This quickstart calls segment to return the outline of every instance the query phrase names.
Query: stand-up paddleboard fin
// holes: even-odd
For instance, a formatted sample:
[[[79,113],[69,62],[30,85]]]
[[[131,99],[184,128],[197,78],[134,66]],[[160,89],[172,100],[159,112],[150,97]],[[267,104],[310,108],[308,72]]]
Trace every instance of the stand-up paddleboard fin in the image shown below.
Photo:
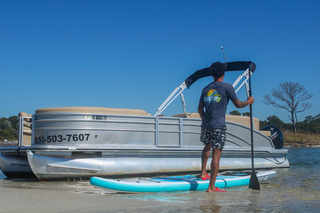
[[[255,172],[253,172],[250,178],[249,187],[249,188],[253,189],[260,190],[260,186],[258,178]]]

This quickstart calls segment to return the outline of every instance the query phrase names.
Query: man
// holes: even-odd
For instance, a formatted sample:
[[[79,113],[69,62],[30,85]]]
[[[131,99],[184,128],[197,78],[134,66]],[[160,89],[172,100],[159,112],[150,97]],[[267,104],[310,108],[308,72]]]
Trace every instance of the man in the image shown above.
[[[237,108],[242,108],[254,102],[254,97],[248,97],[247,101],[239,101],[232,85],[224,82],[223,81],[226,69],[225,65],[219,62],[216,62],[211,65],[211,74],[215,80],[203,89],[199,103],[198,110],[200,116],[202,120],[201,136],[200,139],[205,146],[202,152],[202,170],[200,178],[204,180],[211,178],[207,192],[219,191],[221,192],[225,191],[215,187],[216,178],[219,170],[219,164],[222,150],[225,144],[226,130],[225,116],[226,114],[227,105],[230,99]],[[210,155],[211,147],[212,149],[211,176],[206,173],[206,169],[207,161]]]

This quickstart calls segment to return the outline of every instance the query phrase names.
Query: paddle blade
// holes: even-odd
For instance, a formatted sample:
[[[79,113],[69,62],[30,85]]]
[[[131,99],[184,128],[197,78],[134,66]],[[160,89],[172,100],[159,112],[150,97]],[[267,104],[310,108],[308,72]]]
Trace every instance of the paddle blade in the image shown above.
[[[260,186],[258,178],[255,172],[252,172],[250,179],[249,186],[249,188],[257,190],[260,190]]]

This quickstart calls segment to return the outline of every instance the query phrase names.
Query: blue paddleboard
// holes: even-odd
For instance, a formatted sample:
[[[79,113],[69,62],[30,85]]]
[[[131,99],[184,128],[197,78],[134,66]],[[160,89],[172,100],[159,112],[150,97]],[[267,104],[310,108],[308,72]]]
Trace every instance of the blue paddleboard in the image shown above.
[[[119,191],[132,192],[154,192],[177,191],[200,190],[206,190],[209,184],[209,180],[204,181],[200,179],[195,175],[189,175],[185,176],[160,177],[152,178],[141,178],[119,179],[109,179],[97,177],[92,177],[89,182],[94,186],[101,187],[107,189]],[[221,188],[225,188],[249,185],[251,175],[247,173],[234,173],[230,175],[218,175],[215,186]],[[261,171],[256,173],[260,183],[273,179],[277,177],[277,173],[274,171]]]

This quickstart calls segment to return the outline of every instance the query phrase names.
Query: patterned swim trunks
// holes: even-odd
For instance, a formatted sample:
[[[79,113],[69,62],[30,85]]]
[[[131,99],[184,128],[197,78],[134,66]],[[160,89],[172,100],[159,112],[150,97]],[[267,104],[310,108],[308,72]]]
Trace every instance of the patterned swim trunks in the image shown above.
[[[212,148],[220,149],[224,149],[223,148],[225,144],[226,132],[226,127],[221,127],[223,128],[213,129],[201,129],[201,133],[200,140],[203,144],[204,145],[209,145],[211,142]]]

